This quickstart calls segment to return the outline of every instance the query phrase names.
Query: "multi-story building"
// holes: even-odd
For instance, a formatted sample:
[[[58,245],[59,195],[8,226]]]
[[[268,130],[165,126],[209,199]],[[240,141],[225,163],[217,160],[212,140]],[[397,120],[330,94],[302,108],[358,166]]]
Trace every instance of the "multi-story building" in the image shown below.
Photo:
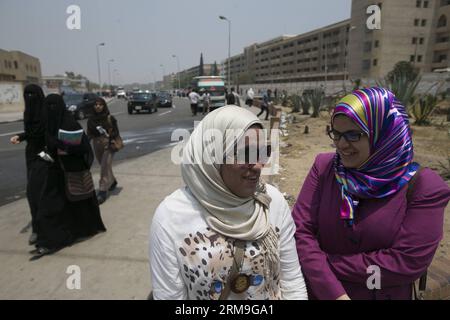
[[[278,83],[353,79],[359,78],[380,79],[387,75],[398,61],[410,61],[422,72],[426,73],[438,70],[444,70],[450,66],[450,0],[352,0],[350,19],[346,20],[299,35],[284,35],[262,43],[257,43],[244,48],[244,52],[230,58],[230,81],[235,84],[252,83]],[[373,13],[367,13],[367,8],[374,3],[380,8],[380,29],[368,28],[367,23]],[[228,77],[228,58],[223,63],[225,76]]]
[[[190,86],[193,78],[199,76],[200,74],[200,70],[199,65],[198,65],[187,69],[186,69],[174,75],[174,76],[176,80],[178,75],[179,75],[182,88],[183,87]],[[214,68],[214,64],[204,64],[203,67],[203,75],[208,76],[213,75]],[[219,65],[217,65],[218,73],[220,74],[221,69]]]
[[[372,30],[366,27],[367,16],[366,8],[374,2],[370,0],[352,0],[351,29],[349,41],[350,76],[364,78],[382,78],[390,71],[398,61],[409,61],[422,72],[426,73],[449,66],[448,54],[450,49],[450,27],[446,21],[450,16],[450,1],[438,0],[385,0],[376,2],[381,9],[381,28]]]
[[[0,81],[18,82],[22,82],[23,84],[30,83],[39,83],[41,80],[41,68],[39,59],[19,51],[7,51],[0,49]]]

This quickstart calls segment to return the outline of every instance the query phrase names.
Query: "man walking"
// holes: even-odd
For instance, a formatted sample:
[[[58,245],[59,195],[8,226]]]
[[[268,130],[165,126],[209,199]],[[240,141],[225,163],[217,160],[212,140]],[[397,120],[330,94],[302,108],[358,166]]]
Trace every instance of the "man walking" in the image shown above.
[[[192,115],[195,116],[197,115],[198,104],[200,97],[194,88],[189,95],[190,102],[191,106]]]

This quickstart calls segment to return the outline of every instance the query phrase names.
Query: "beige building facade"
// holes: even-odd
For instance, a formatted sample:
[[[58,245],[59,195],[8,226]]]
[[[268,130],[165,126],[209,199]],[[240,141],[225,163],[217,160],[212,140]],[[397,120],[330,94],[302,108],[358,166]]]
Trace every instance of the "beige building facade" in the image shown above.
[[[22,82],[23,84],[30,83],[40,83],[42,78],[41,67],[39,59],[19,51],[8,51],[0,49],[0,81],[3,82],[7,81],[10,82]]]

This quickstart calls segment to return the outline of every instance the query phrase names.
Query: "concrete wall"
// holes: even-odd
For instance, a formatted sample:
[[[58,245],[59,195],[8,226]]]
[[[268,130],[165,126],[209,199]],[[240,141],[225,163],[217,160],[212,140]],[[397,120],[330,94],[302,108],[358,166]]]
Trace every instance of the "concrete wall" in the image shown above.
[[[273,93],[276,87],[280,95],[284,89],[287,91],[288,95],[293,94],[300,94],[307,89],[313,89],[319,87],[325,88],[325,81],[313,81],[311,82],[302,82],[280,83],[276,83],[241,85],[239,87],[243,94],[242,97],[245,98],[245,93],[251,86],[257,96],[258,94],[258,90],[264,90],[271,89]],[[429,92],[434,94],[438,86],[435,84],[443,82],[443,86],[440,88],[440,92],[447,90],[448,92],[450,89],[450,81],[445,81],[446,79],[450,79],[450,74],[446,73],[426,73],[422,75],[422,79],[415,93],[422,93]],[[350,81],[334,80],[336,81],[327,81],[326,86],[326,95],[333,95],[342,93],[344,89],[348,92],[353,88],[354,84]],[[362,79],[361,86],[367,87],[377,85],[377,79]]]
[[[13,82],[0,82],[0,112],[23,112],[24,107],[23,92],[23,86],[21,83]]]

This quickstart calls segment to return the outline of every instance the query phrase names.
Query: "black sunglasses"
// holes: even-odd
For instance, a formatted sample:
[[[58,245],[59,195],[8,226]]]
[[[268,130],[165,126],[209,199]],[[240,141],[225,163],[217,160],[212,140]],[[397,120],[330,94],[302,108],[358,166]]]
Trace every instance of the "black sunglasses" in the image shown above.
[[[328,135],[332,140],[336,142],[340,140],[342,136],[348,142],[358,142],[365,133],[364,132],[352,130],[348,131],[342,133],[334,129],[330,129],[329,131],[328,129]]]
[[[268,163],[271,156],[272,151],[271,149],[271,145],[264,145],[258,148],[252,146],[247,146],[244,148],[238,150],[236,144],[233,155],[234,164],[254,164],[259,163],[264,164]],[[229,163],[225,160],[228,158],[226,154],[224,158],[224,163]]]

